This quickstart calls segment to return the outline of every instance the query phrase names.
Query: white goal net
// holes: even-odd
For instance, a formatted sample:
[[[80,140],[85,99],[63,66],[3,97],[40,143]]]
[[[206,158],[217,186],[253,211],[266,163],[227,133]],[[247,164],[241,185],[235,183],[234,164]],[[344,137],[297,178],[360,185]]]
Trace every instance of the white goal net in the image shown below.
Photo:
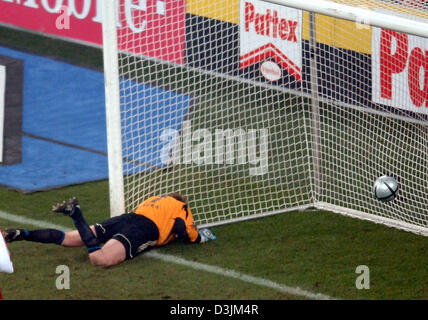
[[[428,31],[428,4],[424,1],[306,1],[313,8],[296,9],[296,1],[228,0],[141,0],[137,1],[118,1],[115,19],[105,22],[116,26],[117,40],[105,34],[105,46],[116,46],[119,58],[111,64],[111,57],[106,57],[106,69],[115,67],[111,84],[119,86],[118,97],[110,96],[120,104],[120,121],[109,113],[120,126],[121,154],[118,158],[122,163],[111,167],[110,176],[123,177],[123,189],[120,183],[111,186],[111,194],[123,193],[125,211],[133,211],[142,200],[150,196],[178,192],[188,197],[197,224],[209,226],[313,207],[353,216],[428,235]],[[375,179],[384,174],[396,177],[401,187],[396,200],[386,203],[374,199],[372,188]],[[358,14],[331,16],[317,8],[318,3],[325,8],[330,4],[352,6]],[[115,150],[109,130],[110,158]]]

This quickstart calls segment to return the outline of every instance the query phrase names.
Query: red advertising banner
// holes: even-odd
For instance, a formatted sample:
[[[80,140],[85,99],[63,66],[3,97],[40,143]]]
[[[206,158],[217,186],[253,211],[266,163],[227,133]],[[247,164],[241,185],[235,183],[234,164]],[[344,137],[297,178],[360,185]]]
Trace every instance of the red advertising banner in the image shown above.
[[[302,83],[302,20],[302,11],[258,0],[240,0],[240,68],[244,69],[256,64],[260,64],[260,71],[267,81],[275,82],[283,77],[281,68],[285,70],[298,81]]]
[[[128,52],[152,57],[177,63],[184,64],[185,27],[185,0],[118,0],[118,12],[117,23],[119,39],[119,49]],[[37,32],[42,34],[55,36],[68,40],[91,45],[102,46],[102,0],[0,0],[0,24],[7,25]],[[121,34],[127,41],[120,41]]]

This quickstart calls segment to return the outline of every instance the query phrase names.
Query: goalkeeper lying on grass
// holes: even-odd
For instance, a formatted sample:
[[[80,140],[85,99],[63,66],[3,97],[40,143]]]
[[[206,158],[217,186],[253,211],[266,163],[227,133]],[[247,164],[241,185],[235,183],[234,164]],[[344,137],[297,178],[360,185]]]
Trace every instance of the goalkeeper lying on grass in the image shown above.
[[[147,251],[154,247],[165,245],[175,239],[180,239],[189,243],[203,243],[217,238],[207,229],[197,230],[189,207],[185,198],[178,194],[173,193],[163,197],[155,196],[148,199],[141,203],[134,213],[126,213],[91,226],[87,224],[80,209],[79,201],[75,197],[56,205],[52,208],[53,212],[62,213],[71,217],[77,230],[68,232],[52,229],[33,230],[13,229],[6,230],[4,235],[7,242],[23,240],[45,243],[52,243],[68,247],[86,246],[89,254],[89,258],[93,265],[98,266],[109,267],[118,264],[127,259],[131,259],[142,253]]]

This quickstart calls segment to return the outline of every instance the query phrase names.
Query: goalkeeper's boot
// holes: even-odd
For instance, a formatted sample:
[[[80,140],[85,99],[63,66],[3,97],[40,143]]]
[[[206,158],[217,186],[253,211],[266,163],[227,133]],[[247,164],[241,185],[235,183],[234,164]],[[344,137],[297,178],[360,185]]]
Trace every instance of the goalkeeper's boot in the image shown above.
[[[20,229],[8,229],[3,232],[3,234],[4,238],[7,243],[24,240],[24,230]]]
[[[77,198],[73,197],[73,198],[64,201],[53,206],[52,209],[53,212],[62,213],[65,215],[72,217],[74,213],[76,208],[80,208],[79,202]]]

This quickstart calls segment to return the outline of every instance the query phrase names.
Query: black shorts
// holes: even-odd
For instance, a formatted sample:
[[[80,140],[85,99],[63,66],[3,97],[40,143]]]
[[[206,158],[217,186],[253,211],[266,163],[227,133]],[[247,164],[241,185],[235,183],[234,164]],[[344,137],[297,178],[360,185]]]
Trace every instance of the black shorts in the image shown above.
[[[133,213],[127,213],[119,216],[108,219],[100,223],[95,224],[96,235],[101,243],[106,243],[108,240],[113,239],[117,240],[124,245],[126,252],[126,258],[131,259],[140,254],[153,248],[156,244],[159,237],[159,232],[157,227],[153,221],[144,216]]]

